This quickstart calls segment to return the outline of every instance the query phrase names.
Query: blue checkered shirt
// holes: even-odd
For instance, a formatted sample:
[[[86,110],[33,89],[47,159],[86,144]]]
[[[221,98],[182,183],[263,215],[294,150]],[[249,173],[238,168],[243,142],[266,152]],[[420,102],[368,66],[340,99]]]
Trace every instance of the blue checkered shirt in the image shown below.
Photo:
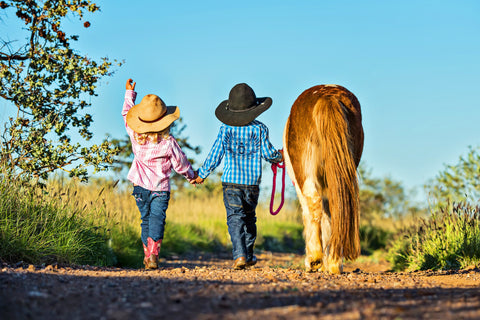
[[[223,124],[220,128],[217,138],[204,163],[198,172],[199,176],[204,179],[221,163],[223,157],[225,157],[224,169],[221,182],[245,185],[260,185],[262,167],[261,160],[263,157],[266,161],[277,163],[281,161],[282,155],[273,146],[269,140],[268,129],[264,124],[257,120],[255,120],[245,126],[231,126]]]

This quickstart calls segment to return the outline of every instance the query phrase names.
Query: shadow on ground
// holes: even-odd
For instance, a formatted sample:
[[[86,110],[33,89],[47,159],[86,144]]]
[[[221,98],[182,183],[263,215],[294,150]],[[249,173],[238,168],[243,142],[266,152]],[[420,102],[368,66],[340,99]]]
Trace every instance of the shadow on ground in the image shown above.
[[[187,264],[179,262],[183,266],[179,267],[169,263],[165,269],[150,272],[119,269],[84,268],[76,269],[68,268],[51,272],[39,270],[32,272],[4,270],[0,274],[0,319],[9,319],[206,319],[228,318],[247,319],[264,317],[271,318],[353,319],[436,318],[478,318],[480,314],[480,288],[449,288],[416,286],[393,288],[385,283],[377,283],[371,287],[360,288],[346,275],[339,276],[309,275],[293,270],[282,272],[268,268],[235,272],[225,269],[209,268],[201,263]],[[392,273],[390,283],[397,276]]]

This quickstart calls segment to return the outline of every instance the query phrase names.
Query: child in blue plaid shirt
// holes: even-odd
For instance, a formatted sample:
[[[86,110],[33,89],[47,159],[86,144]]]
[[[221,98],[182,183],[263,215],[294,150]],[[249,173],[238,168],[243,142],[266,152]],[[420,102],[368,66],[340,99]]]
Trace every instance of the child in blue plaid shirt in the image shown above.
[[[224,101],[216,108],[215,115],[223,124],[220,128],[218,136],[203,165],[199,168],[196,183],[201,183],[221,162],[225,156],[224,170],[222,176],[223,196],[227,214],[227,224],[232,243],[234,264],[233,268],[237,270],[256,264],[257,259],[253,253],[253,249],[257,234],[256,223],[256,215],[255,211],[258,201],[262,167],[261,158],[273,163],[283,162],[283,156],[281,152],[276,150],[269,140],[267,127],[255,118],[270,107],[272,103],[272,99],[268,97],[264,98],[257,98],[251,87],[244,83],[236,84],[231,90],[228,99]]]

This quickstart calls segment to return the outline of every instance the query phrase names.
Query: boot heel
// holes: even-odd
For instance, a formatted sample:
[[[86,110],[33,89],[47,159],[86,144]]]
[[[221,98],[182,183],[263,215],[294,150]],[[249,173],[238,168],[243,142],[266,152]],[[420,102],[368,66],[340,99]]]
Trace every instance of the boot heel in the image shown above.
[[[152,254],[147,258],[144,259],[145,270],[146,269],[157,269],[158,267],[158,260],[156,256]]]

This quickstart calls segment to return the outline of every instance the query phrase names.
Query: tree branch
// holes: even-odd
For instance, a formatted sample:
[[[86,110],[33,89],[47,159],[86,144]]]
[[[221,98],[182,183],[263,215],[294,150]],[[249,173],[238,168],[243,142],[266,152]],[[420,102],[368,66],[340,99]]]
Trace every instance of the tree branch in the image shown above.
[[[20,61],[28,60],[31,57],[28,55],[7,55],[3,53],[0,53],[0,60],[3,61],[19,60]]]

